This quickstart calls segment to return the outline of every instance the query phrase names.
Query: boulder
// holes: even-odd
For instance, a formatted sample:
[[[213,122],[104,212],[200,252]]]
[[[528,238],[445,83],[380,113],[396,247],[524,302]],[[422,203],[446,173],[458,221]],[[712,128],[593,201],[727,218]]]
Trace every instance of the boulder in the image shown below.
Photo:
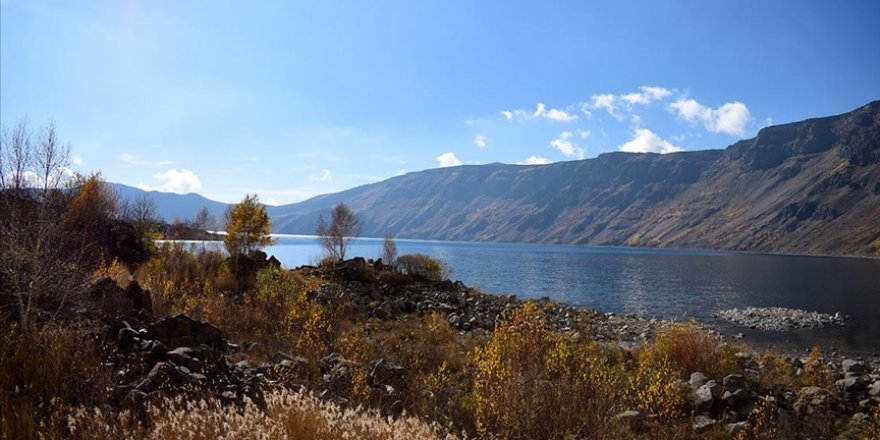
[[[694,390],[695,390],[705,384],[709,380],[703,373],[699,372],[695,372],[690,375],[689,383]]]
[[[701,433],[707,431],[713,427],[717,422],[717,421],[709,417],[703,415],[699,415],[694,418],[692,425],[692,430],[696,432]]]
[[[628,410],[617,414],[614,418],[618,420],[626,425],[631,429],[635,431],[639,431],[643,426],[644,418],[642,414],[638,411],[634,410]]]
[[[867,368],[864,362],[862,361],[851,359],[845,359],[842,363],[842,368],[845,373],[851,373],[862,374],[867,372]]]
[[[405,387],[405,369],[400,365],[384,359],[380,359],[371,363],[370,373],[367,378],[368,385],[375,387],[385,385],[390,386],[399,391]]]
[[[738,390],[746,390],[747,387],[744,376],[740,374],[732,374],[723,378],[723,386],[724,390],[735,394]]]
[[[705,385],[702,385],[689,396],[689,402],[696,414],[704,414],[710,411],[714,402],[711,389]]]
[[[837,381],[837,385],[841,388],[850,393],[853,393],[864,390],[868,387],[868,382],[863,377],[859,376],[852,376]]]

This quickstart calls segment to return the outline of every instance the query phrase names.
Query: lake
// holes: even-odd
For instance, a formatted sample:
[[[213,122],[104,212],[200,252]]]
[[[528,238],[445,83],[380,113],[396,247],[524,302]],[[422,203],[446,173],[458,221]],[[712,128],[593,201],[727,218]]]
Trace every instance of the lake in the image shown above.
[[[876,354],[880,348],[880,259],[799,256],[629,248],[604,248],[564,245],[515,244],[406,240],[398,239],[398,253],[422,253],[446,260],[454,269],[453,278],[491,293],[516,295],[520,298],[546,297],[571,304],[612,312],[669,318],[693,317],[702,322],[714,323],[725,330],[745,333],[746,341],[759,346],[773,345],[785,348],[802,348],[816,344],[844,351]],[[838,311],[850,317],[847,326],[773,333],[744,329],[715,319],[711,316],[724,308],[774,306],[799,308],[833,314]],[[321,251],[315,238],[306,236],[279,236],[279,242],[266,250],[290,268],[315,262]],[[364,238],[353,243],[348,255],[376,259],[380,254],[383,240]]]

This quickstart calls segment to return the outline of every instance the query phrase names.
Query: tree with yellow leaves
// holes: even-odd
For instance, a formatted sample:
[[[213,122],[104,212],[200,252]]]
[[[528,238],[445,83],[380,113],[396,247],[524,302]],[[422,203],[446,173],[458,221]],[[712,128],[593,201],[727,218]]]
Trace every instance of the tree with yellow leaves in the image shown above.
[[[264,205],[260,203],[258,196],[249,194],[240,202],[227,210],[225,246],[231,256],[246,255],[262,247],[274,244],[275,240],[270,237],[271,223]]]

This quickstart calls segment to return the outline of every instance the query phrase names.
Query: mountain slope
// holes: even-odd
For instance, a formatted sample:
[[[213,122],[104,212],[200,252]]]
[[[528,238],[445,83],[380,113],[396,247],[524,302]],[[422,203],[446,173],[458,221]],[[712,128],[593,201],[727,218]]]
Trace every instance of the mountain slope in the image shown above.
[[[318,217],[339,201],[347,201],[364,221],[363,235],[381,236],[389,232],[399,237],[436,239],[563,243],[744,250],[802,253],[880,255],[880,100],[846,114],[763,128],[755,138],[735,143],[726,149],[664,154],[608,153],[594,159],[533,166],[493,164],[436,169],[402,175],[385,181],[270,209],[277,233],[312,233]]]
[[[222,217],[228,205],[222,202],[213,201],[195,193],[183,194],[170,193],[155,191],[145,191],[138,188],[116,183],[109,183],[121,199],[133,201],[145,194],[156,201],[157,213],[163,220],[170,222],[176,219],[192,219],[201,208],[207,208],[210,213],[218,218]]]

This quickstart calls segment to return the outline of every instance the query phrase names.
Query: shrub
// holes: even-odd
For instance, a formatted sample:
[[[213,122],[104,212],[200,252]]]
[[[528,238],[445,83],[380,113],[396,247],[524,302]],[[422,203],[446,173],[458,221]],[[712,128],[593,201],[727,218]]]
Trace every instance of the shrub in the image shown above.
[[[718,340],[694,323],[669,325],[659,331],[653,344],[644,347],[641,356],[644,361],[649,362],[657,361],[668,362],[669,365],[681,379],[687,379],[692,372],[701,372],[712,378],[719,378],[725,375],[740,371],[740,361],[735,357],[736,348],[725,345],[720,345]]]
[[[407,254],[397,257],[397,264],[401,272],[408,275],[435,281],[441,281],[449,278],[452,273],[451,267],[444,260],[435,258],[422,254]]]
[[[614,365],[605,364],[599,345],[592,342],[578,343],[571,336],[556,331],[548,325],[543,311],[537,304],[530,302],[514,312],[510,318],[500,323],[486,346],[476,349],[473,356],[476,372],[473,389],[477,432],[483,437],[508,439],[529,438],[562,439],[568,436],[588,437],[610,432],[611,411],[615,400],[620,397],[619,376]]]

